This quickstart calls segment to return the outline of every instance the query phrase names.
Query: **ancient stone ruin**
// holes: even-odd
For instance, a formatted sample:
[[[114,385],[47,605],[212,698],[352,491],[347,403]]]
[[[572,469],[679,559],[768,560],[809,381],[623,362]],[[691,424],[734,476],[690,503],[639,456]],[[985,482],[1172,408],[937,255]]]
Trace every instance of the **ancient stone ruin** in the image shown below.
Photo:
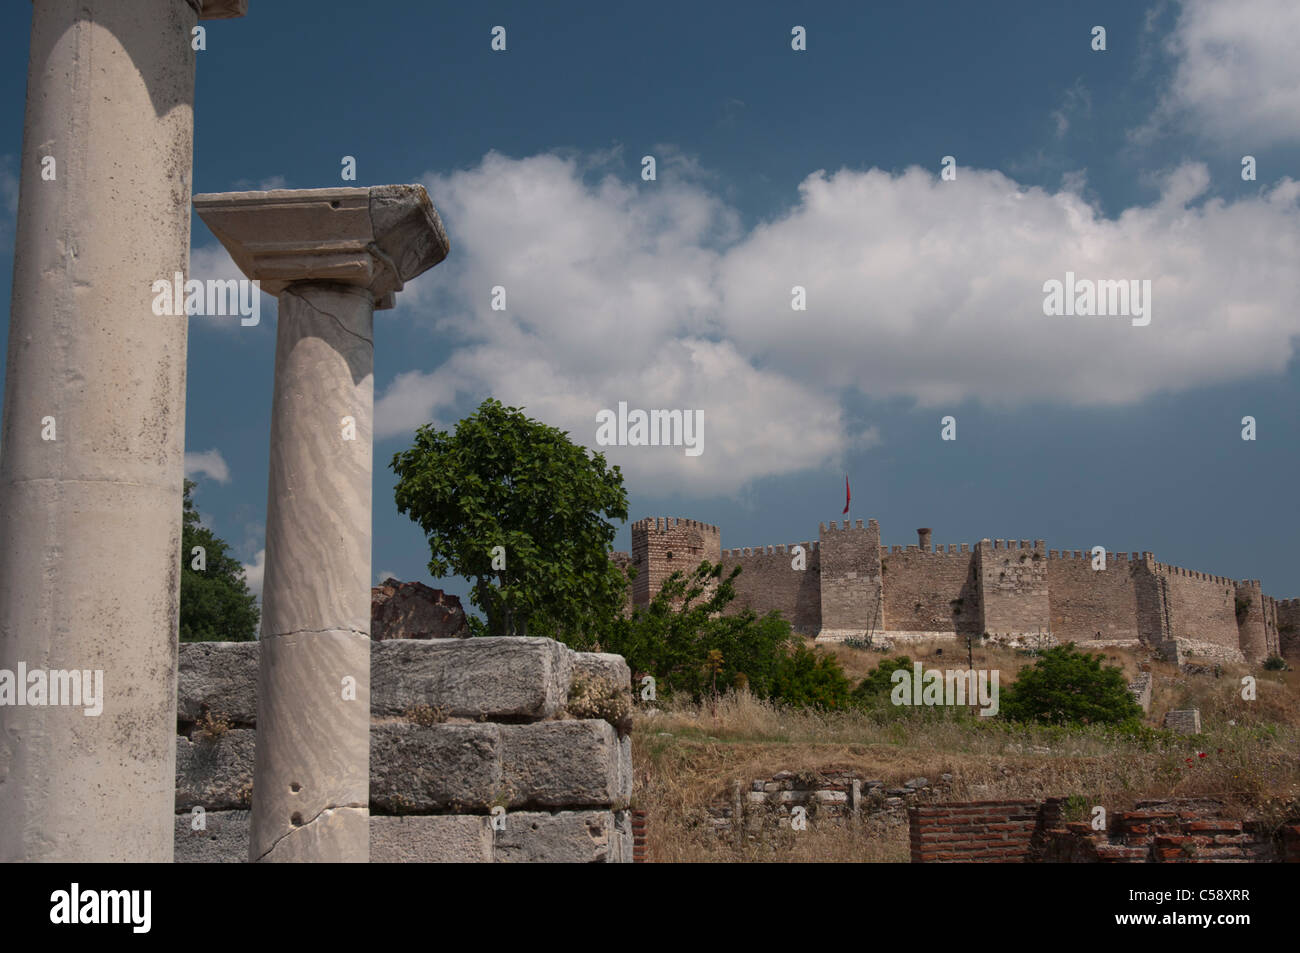
[[[370,645],[372,687],[368,717],[369,776],[367,798],[370,860],[377,862],[632,862],[632,822],[628,810],[632,784],[631,751],[625,716],[631,705],[630,672],[620,656],[575,652],[547,638],[500,638],[381,641]],[[175,787],[175,841],[177,861],[243,861],[249,859],[257,780],[259,643],[193,643],[181,645]]]
[[[100,718],[71,705],[0,707],[0,861],[171,861],[179,838],[182,854],[268,861],[368,861],[372,840],[380,859],[631,860],[627,669],[618,658],[580,656],[547,640],[446,640],[465,629],[460,605],[400,585],[383,595],[381,640],[371,642],[373,312],[393,306],[404,285],[448,256],[449,240],[424,188],[410,185],[196,195],[192,205],[250,281],[278,298],[261,636],[257,644],[177,645],[187,336],[186,314],[158,315],[155,285],[189,273],[195,51],[189,40],[200,19],[243,17],[248,0],[85,0],[34,3],[0,469],[0,669],[93,673],[103,681]],[[42,158],[48,151],[68,173],[42,183]]]
[[[422,639],[437,638],[463,638],[469,635],[467,619],[458,597],[427,586],[417,581],[403,582],[390,578],[371,590],[371,641],[406,638]]]

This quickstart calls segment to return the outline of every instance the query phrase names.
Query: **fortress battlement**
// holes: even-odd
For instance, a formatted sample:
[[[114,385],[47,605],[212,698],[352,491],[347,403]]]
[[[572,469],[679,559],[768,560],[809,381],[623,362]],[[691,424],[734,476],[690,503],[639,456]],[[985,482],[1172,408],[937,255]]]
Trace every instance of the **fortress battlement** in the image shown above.
[[[631,527],[633,531],[656,532],[668,532],[678,529],[692,529],[707,533],[716,534],[720,539],[721,530],[716,526],[691,519],[671,517],[651,517],[639,520],[633,523]]]
[[[1300,631],[1300,599],[1277,600],[1264,594],[1259,580],[1239,580],[1158,562],[1151,551],[1106,550],[1106,568],[1094,571],[1092,549],[1047,550],[1045,540],[985,538],[973,543],[931,544],[932,529],[919,528],[916,543],[882,546],[877,519],[820,522],[818,541],[722,549],[720,528],[691,519],[653,516],[633,522],[631,562],[640,570],[633,585],[632,603],[645,604],[671,572],[693,568],[703,558],[740,567],[732,611],[781,612],[796,630],[828,642],[850,638],[894,643],[898,639],[986,636],[1020,645],[1047,645],[1065,641],[1136,643],[1159,649],[1254,662],[1276,654],[1300,655],[1300,636],[1280,637],[1280,633]],[[803,547],[804,559],[794,559],[795,546]]]
[[[802,547],[806,555],[817,551],[819,544],[815,541],[811,542],[805,541],[796,543],[727,549],[720,550],[723,558],[740,559],[748,557],[757,557],[781,555],[786,556],[792,556],[795,546]]]

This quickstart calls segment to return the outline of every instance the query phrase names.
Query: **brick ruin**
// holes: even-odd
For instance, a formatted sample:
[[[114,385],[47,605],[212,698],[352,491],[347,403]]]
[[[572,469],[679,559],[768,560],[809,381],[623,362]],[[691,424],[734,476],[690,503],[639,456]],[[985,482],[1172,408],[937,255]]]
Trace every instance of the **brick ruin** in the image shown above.
[[[1062,817],[1065,798],[1052,798],[1045,801],[1017,800],[937,804],[909,809],[912,863],[1002,862],[1007,863],[1300,863],[1300,821],[1293,819],[1280,825],[1225,816],[1224,805],[1215,799],[1194,798],[1139,801],[1134,810],[1111,814],[1104,830],[1094,830],[1089,822],[1065,822]]]
[[[1047,550],[1044,541],[985,539],[975,544],[932,544],[930,528],[919,529],[917,545],[882,547],[877,520],[822,524],[816,542],[723,550],[719,528],[686,518],[647,518],[632,523],[632,553],[614,553],[617,564],[637,569],[629,604],[644,605],[672,571],[693,569],[703,559],[742,569],[732,610],[779,611],[797,631],[824,641],[862,640],[884,647],[923,640],[984,636],[1018,646],[1041,647],[1072,641],[1087,649],[1105,646],[1145,647],[1178,662],[1191,655],[1219,660],[1257,662],[1274,655],[1300,659],[1300,599],[1280,600],[1264,594],[1258,581],[1233,579],[1159,563],[1151,553],[1106,552],[1105,569],[1094,569],[1090,551]]]

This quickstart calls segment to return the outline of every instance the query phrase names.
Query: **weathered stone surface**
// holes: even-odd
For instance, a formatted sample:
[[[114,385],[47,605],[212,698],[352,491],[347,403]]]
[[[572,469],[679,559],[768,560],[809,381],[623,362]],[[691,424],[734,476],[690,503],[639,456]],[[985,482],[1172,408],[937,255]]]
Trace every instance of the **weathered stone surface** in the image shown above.
[[[392,640],[373,644],[371,655],[372,677],[372,716],[400,716],[417,705],[440,709],[448,717],[482,717],[495,720],[543,719],[560,712],[566,703],[571,679],[573,653],[563,644],[547,639],[519,637],[495,637],[458,640]]]
[[[0,666],[103,671],[103,716],[91,718],[72,706],[6,706],[0,717],[0,862],[170,862],[174,844],[176,629],[184,467],[187,319],[154,316],[152,284],[189,271],[191,165],[196,54],[185,41],[198,18],[193,6],[174,0],[82,0],[30,5],[31,39],[15,231],[0,475]],[[58,156],[58,182],[41,181],[41,156]],[[42,417],[57,421],[57,440],[42,439]]]
[[[336,188],[195,195],[192,204],[246,276],[262,282],[262,290],[278,296],[296,282],[327,282],[364,289],[374,296],[376,309],[393,308],[395,294],[410,280],[443,260],[450,249],[446,234],[424,188],[415,184],[364,188]]]
[[[499,726],[490,724],[474,725],[423,725],[399,723],[372,726],[370,800],[377,810],[387,813],[426,813],[440,811],[486,812],[500,796],[502,787]]]
[[[254,772],[256,731],[251,729],[231,729],[213,738],[197,728],[189,736],[177,738],[175,807],[177,811],[189,811],[196,805],[211,811],[249,808]]]
[[[263,862],[295,863],[304,862],[340,863],[345,862],[365,863],[369,861],[369,816],[367,808],[343,807],[328,809],[313,817],[308,818],[277,840],[257,859]]]
[[[554,814],[529,812],[507,813],[505,830],[495,833],[494,861],[500,863],[613,863],[623,852],[615,826],[614,815],[608,811],[566,811]]]
[[[351,631],[323,631],[262,638],[259,674],[259,702],[250,857],[273,859],[308,858],[296,852],[317,842],[317,832],[304,835],[301,828],[324,810],[354,807],[367,810],[369,779],[369,640],[364,634]],[[350,830],[353,822],[343,815],[325,824],[316,824],[322,829]],[[270,847],[292,834],[297,846],[269,855]],[[322,848],[332,858],[334,847]],[[349,833],[350,842],[355,846],[357,837]]]
[[[1201,733],[1201,723],[1199,709],[1167,711],[1164,721],[1164,728],[1182,734],[1192,735]]]
[[[626,806],[626,799],[620,795],[620,740],[611,725],[601,720],[584,720],[501,726],[501,779],[511,807]]]
[[[371,639],[376,642],[395,639],[463,638],[469,635],[466,616],[458,597],[427,586],[417,581],[403,582],[390,578],[372,589],[371,614]]]
[[[247,863],[251,812],[247,810],[230,810],[226,811],[206,811],[204,815],[204,830],[193,830],[193,815],[188,811],[176,815],[174,849],[176,863]]]
[[[178,698],[177,719],[182,722],[195,722],[207,711],[215,718],[225,719],[233,726],[253,726],[256,722],[256,695],[259,642],[199,642],[180,644],[178,660]]]
[[[587,677],[606,680],[617,689],[631,692],[631,674],[629,666],[623,657],[616,654],[579,652],[574,654],[574,676],[582,675]]]
[[[400,816],[372,816],[370,822],[371,863],[491,863],[493,856],[493,837],[488,818],[482,815]]]
[[[616,795],[616,803],[623,805],[629,804],[633,793],[634,781],[634,771],[632,755],[631,734],[623,734],[619,740],[618,767]]]

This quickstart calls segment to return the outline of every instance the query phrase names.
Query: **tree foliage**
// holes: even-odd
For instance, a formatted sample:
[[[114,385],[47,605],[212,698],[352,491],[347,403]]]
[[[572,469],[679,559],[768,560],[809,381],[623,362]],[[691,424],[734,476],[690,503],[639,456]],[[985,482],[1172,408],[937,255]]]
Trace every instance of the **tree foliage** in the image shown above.
[[[229,554],[228,544],[202,525],[200,516],[191,496],[195,483],[187,479],[184,483],[179,622],[179,640],[183,642],[210,641],[253,641],[257,636],[259,614],[256,598],[248,589],[242,564]],[[194,569],[194,547],[203,547],[205,567],[202,571]]]
[[[1003,716],[1014,721],[1033,721],[1050,724],[1088,724],[1133,725],[1141,721],[1142,710],[1132,697],[1121,668],[1102,665],[1104,655],[1080,653],[1072,642],[1043,651],[1032,667],[1022,670],[1014,684],[1002,690],[1000,703]]]
[[[627,500],[619,467],[607,467],[605,458],[571,442],[566,433],[525,416],[521,410],[488,398],[450,434],[426,424],[418,430],[412,448],[394,455],[391,466],[399,478],[395,493],[397,508],[422,527],[430,547],[429,571],[435,578],[454,573],[472,580],[471,602],[487,616],[487,635],[551,635],[579,648],[591,643],[615,620],[624,601],[627,578],[608,558],[616,530],[608,519],[627,520]]]
[[[680,571],[670,574],[648,605],[636,607],[628,617],[617,620],[601,643],[603,650],[623,655],[635,673],[648,673],[656,679],[656,690],[666,696],[682,694],[695,700],[730,689],[746,688],[755,695],[799,705],[835,708],[846,706],[851,686],[834,657],[819,654],[797,642],[788,622],[776,611],[762,616],[748,609],[732,614],[723,614],[736,595],[733,582],[742,570],[737,566],[724,576],[722,566],[703,561],[688,575]]]

